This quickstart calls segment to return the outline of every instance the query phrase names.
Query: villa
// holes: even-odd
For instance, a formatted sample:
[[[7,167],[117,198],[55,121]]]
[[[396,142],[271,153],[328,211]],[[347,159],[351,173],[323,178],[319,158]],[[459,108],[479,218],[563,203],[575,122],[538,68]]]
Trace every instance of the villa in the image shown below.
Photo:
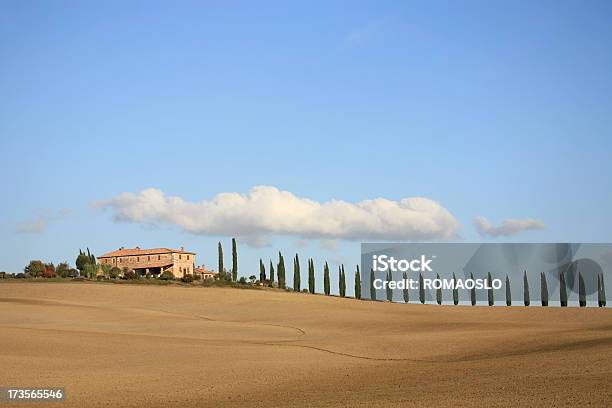
[[[117,250],[110,252],[98,257],[100,263],[115,266],[123,270],[125,268],[138,274],[144,276],[148,274],[152,276],[157,277],[165,272],[171,272],[175,278],[179,278],[195,273],[195,257],[196,253],[187,251],[182,247],[178,249],[161,248],[143,249],[136,247],[131,249],[122,247]]]

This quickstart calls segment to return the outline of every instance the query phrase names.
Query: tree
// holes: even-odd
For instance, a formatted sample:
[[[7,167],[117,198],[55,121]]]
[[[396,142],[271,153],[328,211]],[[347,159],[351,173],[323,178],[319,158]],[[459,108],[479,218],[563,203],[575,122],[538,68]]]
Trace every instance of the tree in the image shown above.
[[[77,268],[83,277],[84,273],[85,265],[91,263],[91,257],[86,254],[81,250],[79,248],[79,254],[76,259],[75,263]]]
[[[308,277],[309,291],[312,294],[316,293],[315,292],[315,278],[314,263],[311,257],[308,262],[308,273],[309,279]]]
[[[357,299],[361,299],[361,281],[360,274],[359,265],[356,266],[355,279],[355,286],[354,284],[355,298]]]
[[[408,277],[406,272],[403,273],[404,285],[405,283],[403,290],[403,298],[405,303],[409,303],[409,292],[407,284]]]
[[[294,283],[294,291],[299,292],[301,291],[301,276],[299,260],[298,254],[296,253],[294,260],[294,275],[293,279]]]
[[[508,275],[506,275],[506,304],[507,306],[511,306],[512,302],[511,297],[511,290],[510,281]]]
[[[544,273],[542,271],[541,276],[541,303],[543,307],[549,306],[548,305],[549,300],[549,296],[546,277]]]
[[[90,279],[95,279],[96,277],[97,272],[97,268],[95,264],[87,263],[84,268],[83,272],[86,277]]]
[[[387,301],[392,302],[393,300],[393,292],[391,288],[390,287],[389,282],[391,282],[393,278],[390,270],[389,270],[386,277],[387,282],[386,289],[386,293]]]
[[[339,292],[341,297],[345,297],[346,293],[346,286],[345,277],[344,266],[343,263],[339,269]]]
[[[234,282],[237,281],[238,269],[238,260],[237,256],[236,239],[232,237],[232,279]]]
[[[55,267],[53,263],[49,263],[44,265],[45,268],[43,273],[42,276],[46,278],[53,278],[57,277],[57,275]]]
[[[62,262],[57,265],[56,270],[57,275],[61,277],[62,278],[66,278],[69,276],[70,272],[70,267],[68,263],[66,262]]]
[[[488,305],[493,307],[494,303],[494,294],[492,286],[492,276],[490,272],[488,272],[487,278],[488,290],[487,288]]]
[[[424,282],[423,278],[422,273],[419,273],[419,300],[421,304],[425,304],[425,297]]]
[[[270,275],[269,286],[272,287],[274,286],[275,274],[275,272],[273,264],[271,260],[270,261],[270,267],[269,265]]]
[[[597,287],[598,303],[598,307],[602,307],[601,294],[601,283],[600,274],[598,274],[597,279]]]
[[[456,286],[456,281],[457,283],[456,277],[454,271],[453,274],[453,280],[454,284],[452,292],[453,296],[453,303],[454,305],[458,305],[459,302],[458,289]]]
[[[330,295],[330,282],[329,267],[327,262],[325,262],[324,267],[324,294],[328,296]]]
[[[43,276],[43,275],[45,271],[45,266],[42,261],[38,260],[32,260],[24,269],[24,273],[27,274],[32,277],[38,277]]]
[[[580,307],[586,307],[586,292],[585,283],[581,272],[579,272],[579,303]]]
[[[90,252],[89,248],[87,248],[87,255],[89,259],[89,263],[94,265],[96,264],[96,260],[95,256],[91,253]]]
[[[120,276],[121,270],[117,266],[113,266],[109,271],[109,276],[111,279],[115,279]]]
[[[441,284],[440,282],[440,287],[436,289],[436,301],[438,305],[441,305],[442,303],[442,293]],[[437,272],[436,277],[439,283],[440,281],[441,283],[439,274]]]
[[[277,271],[279,288],[284,289],[286,288],[286,275],[284,259],[284,258],[279,250],[279,262],[277,267]]]
[[[265,267],[261,258],[260,258],[259,262],[260,276],[260,282],[263,284],[266,279],[266,276]]]
[[[565,275],[563,271],[561,271],[560,274],[559,278],[560,284],[560,301],[561,307],[567,307],[568,303],[567,287],[566,284]]]
[[[373,269],[371,269],[370,278],[370,298],[371,300],[376,301],[377,300],[376,295],[376,290],[374,284],[375,279],[375,275]]]
[[[476,294],[475,287],[472,287],[470,291],[470,295],[471,305],[474,306],[476,305]],[[474,277],[473,273],[470,273],[470,278],[473,282],[474,281]]]
[[[224,274],[224,261],[222,245],[220,241],[218,243],[218,267],[219,277],[222,277],[220,276],[223,272]]]
[[[528,279],[526,273],[526,269],[524,272],[524,304],[525,306],[529,306],[530,305],[529,286]]]
[[[604,275],[602,272],[601,277],[601,303],[602,307],[605,307],[607,302],[606,302],[605,283],[604,279]]]
[[[250,277],[249,275],[249,280],[251,284],[254,284],[256,280],[256,276],[255,275],[251,275]]]

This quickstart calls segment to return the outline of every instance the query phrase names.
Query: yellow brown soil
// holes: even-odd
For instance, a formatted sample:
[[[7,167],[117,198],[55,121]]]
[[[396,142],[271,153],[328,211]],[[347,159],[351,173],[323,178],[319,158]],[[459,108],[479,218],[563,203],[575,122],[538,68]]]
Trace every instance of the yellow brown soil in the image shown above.
[[[67,387],[67,398],[61,407],[242,407],[259,406],[263,407],[478,406],[604,406],[612,403],[612,310],[592,308],[474,307],[394,304],[272,291],[83,283],[51,283],[9,282],[0,284],[0,386],[29,387]]]

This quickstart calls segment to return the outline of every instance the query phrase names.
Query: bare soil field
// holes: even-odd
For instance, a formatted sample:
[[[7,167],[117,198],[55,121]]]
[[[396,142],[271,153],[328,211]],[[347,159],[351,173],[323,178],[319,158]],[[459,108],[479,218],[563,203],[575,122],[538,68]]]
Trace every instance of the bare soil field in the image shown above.
[[[66,401],[51,406],[74,407],[259,407],[482,406],[604,406],[612,404],[612,310],[592,308],[483,307],[394,304],[264,290],[250,290],[77,282],[68,283],[0,282],[0,387],[66,387]]]

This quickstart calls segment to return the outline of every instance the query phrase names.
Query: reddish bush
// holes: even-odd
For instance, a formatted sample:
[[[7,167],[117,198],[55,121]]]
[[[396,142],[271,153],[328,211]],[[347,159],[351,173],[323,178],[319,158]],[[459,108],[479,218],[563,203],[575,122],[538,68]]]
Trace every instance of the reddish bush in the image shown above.
[[[57,277],[57,273],[56,272],[55,267],[52,263],[50,264],[45,264],[45,268],[43,272],[42,276],[46,278],[53,278]]]

